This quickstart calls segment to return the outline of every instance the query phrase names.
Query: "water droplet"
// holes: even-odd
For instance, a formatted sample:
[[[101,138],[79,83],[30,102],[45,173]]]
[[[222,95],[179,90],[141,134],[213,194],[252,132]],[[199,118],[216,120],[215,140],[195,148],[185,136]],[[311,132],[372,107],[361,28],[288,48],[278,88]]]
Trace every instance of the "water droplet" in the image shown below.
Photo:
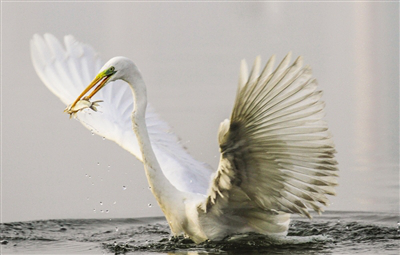
[[[103,202],[100,202],[100,205],[103,205]]]
[[[87,197],[87,200],[89,200],[89,197]]]
[[[102,213],[105,211],[101,210],[99,211]]]
[[[113,204],[116,204],[117,202],[115,200]]]
[[[89,174],[88,178],[90,179],[91,177]]]
[[[151,190],[151,186],[147,187]]]
[[[85,174],[86,177],[88,177],[88,174]]]
[[[126,186],[122,186],[122,189],[125,190],[128,188]]]
[[[115,227],[115,231],[118,232],[119,228],[118,230],[118,227]],[[116,244],[116,242],[113,243]]]
[[[109,213],[109,210],[104,211],[107,213]]]
[[[92,183],[92,186],[94,186],[94,183]]]
[[[105,140],[105,137],[102,137],[102,140]]]
[[[94,135],[94,132],[92,128],[91,131],[91,135]]]
[[[96,209],[93,209],[93,212],[96,212]]]
[[[150,203],[149,202],[148,207],[152,207],[152,204]]]
[[[103,181],[103,178],[101,178],[101,181]]]
[[[98,167],[100,164],[98,161],[97,163]]]

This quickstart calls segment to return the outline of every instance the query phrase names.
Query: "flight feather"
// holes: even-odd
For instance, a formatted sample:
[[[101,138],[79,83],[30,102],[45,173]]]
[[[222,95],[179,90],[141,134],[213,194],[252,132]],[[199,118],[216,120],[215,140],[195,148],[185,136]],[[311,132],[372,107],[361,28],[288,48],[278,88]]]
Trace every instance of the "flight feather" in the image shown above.
[[[221,154],[219,166],[210,186],[207,197],[199,207],[199,213],[209,216],[216,215],[238,222],[240,218],[243,226],[248,226],[254,231],[262,233],[273,232],[271,226],[263,228],[261,223],[255,219],[264,219],[260,222],[277,223],[276,218],[268,221],[268,217],[287,217],[285,213],[295,213],[310,217],[309,209],[320,213],[329,202],[327,195],[334,195],[337,183],[338,171],[334,145],[324,117],[324,104],[321,98],[322,93],[317,88],[317,82],[312,76],[311,68],[303,65],[303,60],[300,56],[290,65],[291,52],[282,61],[273,71],[274,56],[269,60],[260,74],[260,58],[256,59],[254,66],[246,80],[243,76],[247,73],[247,67],[242,64],[237,94],[230,120],[226,120],[221,124],[218,136]],[[282,224],[282,229],[276,228],[277,232],[287,230],[287,224]],[[209,231],[213,232],[212,227],[208,224]]]

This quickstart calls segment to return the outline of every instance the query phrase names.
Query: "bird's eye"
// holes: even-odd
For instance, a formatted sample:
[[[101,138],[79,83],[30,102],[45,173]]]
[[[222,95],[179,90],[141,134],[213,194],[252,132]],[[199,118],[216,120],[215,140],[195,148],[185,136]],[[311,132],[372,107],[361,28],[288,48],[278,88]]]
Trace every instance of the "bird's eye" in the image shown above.
[[[109,67],[107,70],[106,68],[105,75],[110,76],[116,73],[115,68],[116,67],[113,66]]]

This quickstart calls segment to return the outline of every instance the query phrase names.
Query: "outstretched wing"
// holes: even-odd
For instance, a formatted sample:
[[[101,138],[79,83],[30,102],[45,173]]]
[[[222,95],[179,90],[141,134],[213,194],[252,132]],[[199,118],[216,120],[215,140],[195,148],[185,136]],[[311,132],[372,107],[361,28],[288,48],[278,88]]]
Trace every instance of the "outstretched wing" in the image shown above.
[[[259,74],[260,58],[256,59],[254,66],[248,77],[246,73],[246,65],[242,65],[239,86],[231,118],[220,125],[219,138],[221,156],[219,168],[213,179],[207,198],[199,208],[207,215],[221,215],[228,214],[246,218],[247,222],[251,222],[251,218],[263,219],[262,214],[269,215],[283,215],[282,213],[296,213],[310,217],[308,208],[319,212],[323,211],[322,205],[328,205],[327,195],[335,195],[334,187],[337,183],[338,172],[334,145],[326,123],[322,119],[324,115],[324,104],[321,100],[322,92],[317,90],[317,82],[312,76],[311,68],[307,66],[303,67],[302,57],[297,58],[293,64],[289,66],[290,52],[273,72],[274,56],[269,60],[261,74]],[[240,210],[244,207],[249,207],[248,212],[244,213]],[[252,226],[256,229],[263,226]]]
[[[37,73],[48,89],[54,93],[66,105],[71,104],[96,75],[104,63],[101,60],[93,48],[77,41],[70,35],[64,37],[65,49],[61,44],[52,34],[46,34],[42,37],[36,34],[31,41],[31,54],[34,67]],[[179,143],[179,139],[172,133],[169,125],[160,119],[153,109],[149,106],[146,113],[146,122],[153,149],[166,176],[174,186],[183,191],[206,194],[212,171],[208,166],[193,159]],[[99,135],[115,142],[130,152],[141,161],[142,159],[140,149],[135,135],[132,129],[131,114],[133,107],[133,100],[132,93],[128,85],[123,80],[118,80],[114,86],[107,86],[96,94],[96,100],[103,100],[99,107],[97,112],[87,109],[77,114],[77,119],[87,128]]]

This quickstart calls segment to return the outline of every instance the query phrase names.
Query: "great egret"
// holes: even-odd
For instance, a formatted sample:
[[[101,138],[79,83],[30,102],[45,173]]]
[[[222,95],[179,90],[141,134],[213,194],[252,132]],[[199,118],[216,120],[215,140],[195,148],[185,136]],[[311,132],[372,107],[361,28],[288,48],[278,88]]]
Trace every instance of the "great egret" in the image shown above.
[[[310,217],[309,208],[319,213],[323,211],[322,205],[328,205],[327,195],[334,195],[337,182],[337,163],[334,156],[335,150],[327,125],[322,119],[324,112],[324,104],[321,100],[321,91],[316,90],[317,84],[308,65],[303,67],[302,57],[297,58],[290,66],[290,52],[273,71],[274,57],[270,59],[260,74],[260,58],[257,58],[249,76],[246,63],[242,62],[236,98],[230,120],[222,121],[217,135],[220,146],[220,161],[217,171],[213,170],[207,165],[193,159],[180,144],[166,123],[162,122],[147,103],[146,86],[138,69],[132,61],[124,57],[111,58],[102,68],[99,58],[91,47],[78,42],[71,36],[65,36],[65,50],[54,36],[45,33],[43,38],[36,34],[31,41],[32,60],[36,71],[48,88],[66,104],[71,103],[79,92],[84,91],[65,111],[76,116],[83,124],[94,132],[118,143],[143,162],[147,178],[152,191],[165,215],[173,235],[183,234],[198,243],[208,240],[219,240],[230,234],[252,232],[270,235],[283,235],[287,233],[291,214],[295,213]],[[96,93],[102,101],[101,112],[94,112],[98,102],[89,102]],[[106,85],[112,82],[129,84],[125,86]],[[91,77],[95,77],[85,90],[83,85],[89,83]],[[96,77],[96,70],[100,70]]]

